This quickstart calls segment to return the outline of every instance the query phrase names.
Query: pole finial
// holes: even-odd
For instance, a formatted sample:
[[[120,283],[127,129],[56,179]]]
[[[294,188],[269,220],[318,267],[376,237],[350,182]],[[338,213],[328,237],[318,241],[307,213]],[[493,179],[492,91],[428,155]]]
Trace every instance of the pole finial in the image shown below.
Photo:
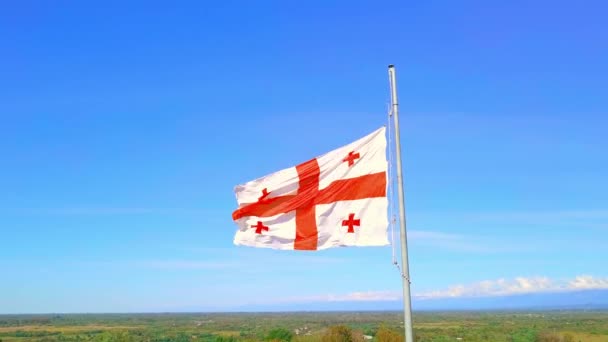
[[[389,63],[388,68],[394,68],[394,64],[390,64]]]

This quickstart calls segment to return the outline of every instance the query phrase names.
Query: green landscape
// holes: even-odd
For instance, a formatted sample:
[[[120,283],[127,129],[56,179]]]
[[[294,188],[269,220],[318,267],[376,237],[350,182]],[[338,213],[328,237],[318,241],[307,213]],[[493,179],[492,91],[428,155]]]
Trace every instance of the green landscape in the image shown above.
[[[37,315],[0,315],[0,342],[33,341],[45,342],[58,341],[143,341],[155,342],[224,341],[403,341],[401,312],[304,312],[300,313],[220,313],[114,314],[59,314]],[[608,311],[523,311],[513,312],[494,311],[490,312],[417,312],[414,316],[415,341],[546,341],[557,342],[586,341],[593,342],[608,341]]]

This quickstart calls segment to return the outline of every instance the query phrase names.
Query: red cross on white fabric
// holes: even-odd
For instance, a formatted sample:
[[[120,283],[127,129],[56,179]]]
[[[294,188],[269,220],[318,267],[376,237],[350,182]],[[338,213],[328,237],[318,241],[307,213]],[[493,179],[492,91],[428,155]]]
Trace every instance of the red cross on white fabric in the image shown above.
[[[346,201],[382,197],[386,197],[386,172],[381,172],[350,178],[336,180],[323,189],[319,189],[320,168],[316,158],[306,162],[296,166],[296,170],[299,178],[299,187],[296,195],[287,195],[274,197],[269,200],[246,204],[234,211],[232,216],[235,221],[241,218],[250,216],[261,217],[269,217],[295,211],[296,233],[294,244],[294,250],[317,250],[318,234],[316,219],[316,205],[323,204],[328,204],[340,201]],[[353,154],[352,157],[359,158],[358,154]]]
[[[262,231],[268,231],[269,229],[269,227],[264,225],[263,224],[261,221],[258,221],[256,225],[252,225],[251,228],[256,228],[255,234],[262,234]]]
[[[347,233],[354,233],[354,226],[360,226],[360,219],[354,219],[355,215],[354,213],[350,213],[348,219],[349,220],[343,220],[342,222],[342,226],[347,226],[348,228]]]
[[[360,154],[353,151],[351,151],[343,160],[343,162],[348,162],[348,166],[350,167],[354,165],[355,160],[360,158]]]
[[[262,202],[267,201],[267,198],[270,194],[270,192],[268,192],[267,188],[264,188],[262,191],[262,197],[261,195],[258,199],[258,202]]]

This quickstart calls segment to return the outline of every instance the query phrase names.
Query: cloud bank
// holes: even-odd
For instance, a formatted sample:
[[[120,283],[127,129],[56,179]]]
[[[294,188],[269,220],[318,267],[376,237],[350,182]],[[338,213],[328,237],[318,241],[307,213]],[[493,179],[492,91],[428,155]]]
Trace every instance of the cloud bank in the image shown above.
[[[478,297],[505,296],[523,294],[558,292],[565,292],[582,290],[601,289],[608,289],[608,278],[599,278],[588,275],[578,275],[574,279],[566,280],[554,280],[547,277],[518,277],[514,279],[506,279],[486,280],[475,283],[464,285],[455,285],[443,290],[430,291],[417,294],[413,296],[418,299],[438,299],[445,298]]]
[[[486,280],[465,285],[455,285],[443,290],[437,290],[413,294],[413,299],[424,300],[455,298],[467,298],[504,296],[539,293],[568,292],[597,289],[608,290],[608,278],[600,278],[589,275],[579,275],[572,279],[566,280],[554,280],[547,277],[519,277],[512,279],[506,279]],[[287,298],[281,302],[359,302],[382,301],[394,301],[403,299],[401,291],[360,291],[343,294],[330,294]]]

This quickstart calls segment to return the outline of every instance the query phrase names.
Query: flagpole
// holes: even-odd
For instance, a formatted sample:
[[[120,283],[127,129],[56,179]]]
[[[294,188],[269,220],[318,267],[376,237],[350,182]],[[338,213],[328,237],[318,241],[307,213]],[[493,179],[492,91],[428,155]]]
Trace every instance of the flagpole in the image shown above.
[[[405,205],[404,191],[401,160],[400,137],[398,114],[398,105],[395,69],[394,65],[389,65],[388,69],[390,84],[392,109],[391,114],[393,117],[395,134],[396,156],[397,177],[398,185],[399,209],[400,234],[401,248],[401,259],[402,263],[401,268],[402,273],[403,289],[404,319],[405,342],[413,342],[412,314],[411,303],[409,268],[407,246],[406,224]]]

